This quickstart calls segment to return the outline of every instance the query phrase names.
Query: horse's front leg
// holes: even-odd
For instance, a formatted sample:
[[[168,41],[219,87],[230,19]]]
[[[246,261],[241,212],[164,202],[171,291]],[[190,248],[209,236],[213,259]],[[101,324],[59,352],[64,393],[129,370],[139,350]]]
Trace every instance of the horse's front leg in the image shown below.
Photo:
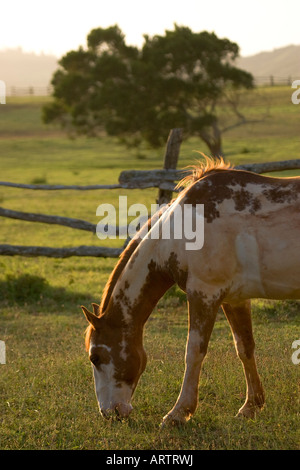
[[[162,424],[183,424],[193,415],[197,407],[198,399],[198,389],[199,379],[202,363],[206,354],[209,341],[215,321],[218,308],[221,302],[214,297],[209,299],[200,294],[188,294],[189,320],[189,328],[185,360],[185,371],[184,378],[180,394],[174,407],[164,418]]]

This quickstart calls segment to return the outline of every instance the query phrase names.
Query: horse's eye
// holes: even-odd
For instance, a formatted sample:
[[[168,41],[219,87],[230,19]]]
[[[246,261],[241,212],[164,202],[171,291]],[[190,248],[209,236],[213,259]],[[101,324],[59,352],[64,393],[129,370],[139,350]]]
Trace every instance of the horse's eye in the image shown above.
[[[98,355],[94,354],[93,353],[90,357],[90,361],[96,366],[98,366],[100,363],[100,359]]]

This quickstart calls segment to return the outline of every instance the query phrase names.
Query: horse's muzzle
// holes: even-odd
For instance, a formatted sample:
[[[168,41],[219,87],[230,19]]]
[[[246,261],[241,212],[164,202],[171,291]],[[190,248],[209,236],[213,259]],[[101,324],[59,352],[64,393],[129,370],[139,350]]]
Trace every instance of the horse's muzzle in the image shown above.
[[[133,408],[131,404],[126,404],[120,403],[118,404],[117,404],[113,407],[106,409],[100,408],[101,415],[106,419],[111,419],[115,418],[118,419],[127,418],[131,412]]]

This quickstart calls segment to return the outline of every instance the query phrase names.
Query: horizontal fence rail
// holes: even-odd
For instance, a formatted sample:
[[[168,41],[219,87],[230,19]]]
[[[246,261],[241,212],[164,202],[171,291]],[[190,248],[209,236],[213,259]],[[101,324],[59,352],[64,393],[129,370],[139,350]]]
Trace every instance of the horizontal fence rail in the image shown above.
[[[189,168],[181,170],[130,170],[121,172],[119,179],[122,187],[127,187],[128,189],[152,187],[150,186],[173,190],[175,186],[174,181],[180,181],[185,176],[186,176],[192,172]],[[300,169],[300,159],[294,159],[294,160],[260,163],[238,165],[234,167],[235,169],[249,171],[259,174],[271,172],[298,169]],[[179,192],[180,188],[174,191]]]
[[[91,232],[96,233],[96,225],[86,221],[79,219],[58,216],[44,215],[46,214],[31,213],[12,210],[7,209],[0,207],[0,216],[15,219],[23,220],[31,222],[37,222],[49,224],[61,225],[69,227],[76,229],[83,230]]]
[[[191,169],[187,168],[182,170],[172,169],[135,170],[124,170],[119,177],[119,184],[103,185],[62,185],[32,184],[24,184],[0,181],[0,186],[36,190],[83,190],[120,189],[136,189],[157,188],[179,192],[181,189],[175,190],[174,182],[178,182],[184,177],[191,173]],[[238,165],[234,167],[236,169],[249,171],[260,174],[264,173],[289,170],[300,169],[300,159],[294,159],[290,160],[269,162]]]
[[[35,213],[31,213],[19,211],[11,210],[0,207],[0,217],[4,217],[32,222],[36,222],[49,224],[54,225],[60,225],[68,227],[75,229],[87,231],[91,232],[95,234],[97,231],[97,225],[87,221],[80,219],[76,219],[72,218]],[[114,232],[117,237],[121,230],[123,234],[125,228],[127,231],[127,226],[122,227],[114,226]],[[110,232],[111,226],[107,225],[105,227],[108,232]]]
[[[235,167],[236,169],[249,171],[260,174],[264,173],[289,170],[300,169],[300,159],[293,159],[291,160],[268,162],[263,163],[247,164],[239,165]]]
[[[0,181],[0,186],[3,186],[23,189],[40,190],[87,190],[110,189],[116,189],[121,188],[121,184],[103,185],[82,185],[84,186],[78,185],[59,185],[37,184],[27,184],[7,182]]]
[[[67,248],[57,248],[38,246],[30,246],[14,245],[0,244],[0,255],[13,256],[19,255],[27,257],[31,257],[42,256],[54,258],[66,258],[74,256],[81,257],[91,257],[118,258],[124,249],[120,248],[115,248],[91,246],[82,246]]]

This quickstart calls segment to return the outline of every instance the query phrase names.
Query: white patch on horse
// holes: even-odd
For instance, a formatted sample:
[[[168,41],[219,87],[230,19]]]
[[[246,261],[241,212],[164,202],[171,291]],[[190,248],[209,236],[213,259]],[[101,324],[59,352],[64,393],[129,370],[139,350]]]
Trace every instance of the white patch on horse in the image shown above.
[[[203,330],[203,325],[199,325],[201,326],[197,329],[191,329],[189,333],[188,342],[189,340],[187,354],[191,353],[194,354],[195,349],[198,350],[200,350],[199,349],[203,343],[203,339],[201,334],[202,328]]]
[[[130,325],[132,321],[132,316],[127,312],[131,310],[131,308],[126,305],[122,305],[122,309],[123,319],[126,324]]]
[[[122,383],[117,383],[114,377],[115,369],[112,360],[109,364],[103,365],[98,369],[94,366],[93,367],[94,372],[95,388],[100,411],[105,415],[117,408],[121,416],[128,415],[132,408],[130,401],[132,393],[132,389],[128,384]]]
[[[201,350],[201,346],[204,342],[202,336],[197,329],[192,329],[189,333],[187,346],[186,353],[186,361],[187,367],[184,381],[181,394],[181,401],[189,401],[191,395],[194,391],[195,378],[199,373],[205,354],[200,352]]]
[[[93,365],[94,380],[95,384],[95,389],[100,409],[100,410],[105,409],[109,409],[112,405],[111,401],[111,397],[114,396],[115,382],[114,377],[115,369],[114,365],[111,360],[109,364],[103,364],[98,368]],[[101,401],[98,399],[101,395]]]
[[[125,362],[127,360],[128,354],[126,352],[127,343],[124,335],[122,338],[122,340],[120,344],[121,348],[120,354],[121,360],[122,358]]]
[[[246,232],[242,232],[237,235],[235,242],[235,245],[237,258],[242,268],[243,285],[247,287],[247,291],[251,292],[252,290],[257,291],[259,288],[259,292],[263,295],[265,294],[264,289],[262,282],[261,275],[259,256],[259,250],[257,242],[255,236]]]
[[[90,344],[90,353],[93,348],[103,348],[107,350],[109,352],[111,352],[111,347],[108,346],[104,344],[98,344],[94,343],[91,339]]]
[[[130,401],[132,393],[132,387],[125,383],[117,383],[114,376],[115,374],[115,368],[112,361],[108,364],[103,364],[98,368],[93,366],[95,389],[100,411],[105,415],[117,408],[121,416],[124,416],[129,414],[132,408]]]

